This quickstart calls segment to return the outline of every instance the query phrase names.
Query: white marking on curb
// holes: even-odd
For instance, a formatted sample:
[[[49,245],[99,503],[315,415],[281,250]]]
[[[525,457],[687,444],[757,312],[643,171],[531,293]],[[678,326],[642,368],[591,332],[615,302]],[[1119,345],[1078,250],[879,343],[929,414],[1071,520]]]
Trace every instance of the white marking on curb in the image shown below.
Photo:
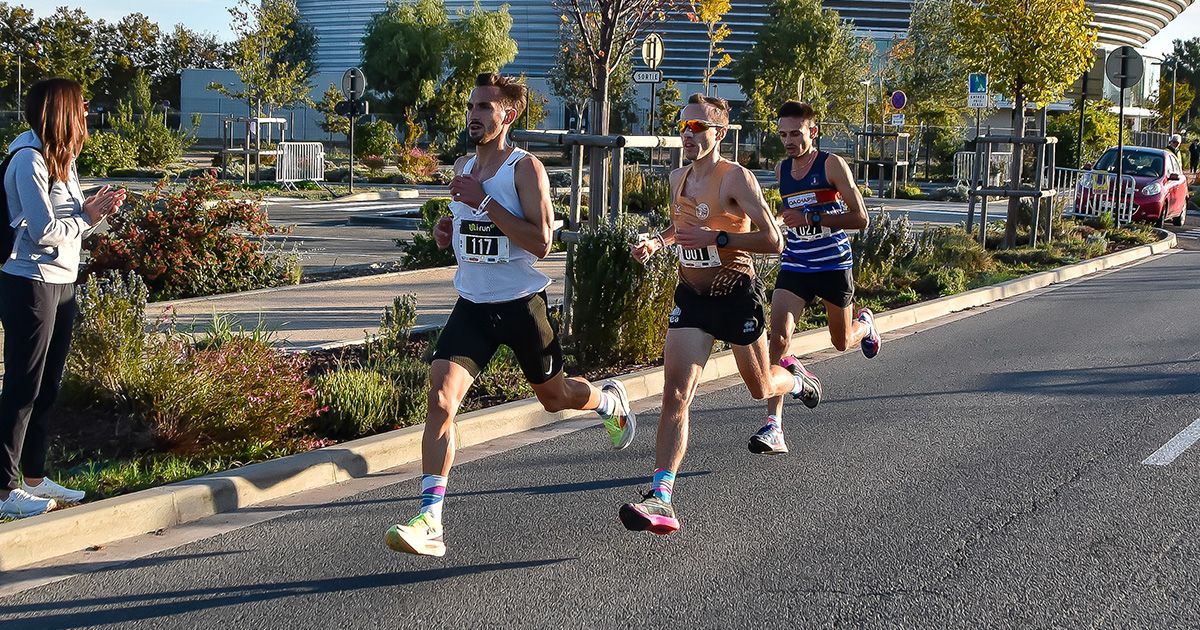
[[[1178,433],[1169,441],[1143,461],[1142,464],[1148,465],[1165,466],[1170,464],[1180,455],[1196,442],[1200,440],[1200,418]]]

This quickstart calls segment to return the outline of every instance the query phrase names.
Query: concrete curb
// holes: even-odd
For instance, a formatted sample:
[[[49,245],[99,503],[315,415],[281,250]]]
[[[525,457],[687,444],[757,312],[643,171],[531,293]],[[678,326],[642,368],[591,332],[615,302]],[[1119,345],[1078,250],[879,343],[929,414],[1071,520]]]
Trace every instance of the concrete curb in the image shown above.
[[[402,189],[400,190],[377,190],[360,192],[335,199],[330,202],[349,202],[372,201],[388,200],[409,199],[414,199],[419,197],[419,191],[414,189]]]
[[[15,569],[66,554],[155,531],[307,490],[335,484],[399,466],[419,459],[423,427],[418,425],[321,449],[68,509],[29,519],[0,524],[0,571]],[[1000,284],[877,314],[876,325],[883,333],[1122,265],[1166,251],[1176,245],[1175,235],[1161,230],[1162,241]],[[458,446],[466,447],[590,413],[579,411],[547,414],[534,399],[526,399],[459,416],[456,425]],[[634,400],[662,394],[663,370],[660,366],[619,377]],[[830,348],[828,333],[824,328],[802,332],[794,337],[791,351],[800,356]],[[712,356],[702,378],[706,382],[738,374],[732,352],[727,351]]]

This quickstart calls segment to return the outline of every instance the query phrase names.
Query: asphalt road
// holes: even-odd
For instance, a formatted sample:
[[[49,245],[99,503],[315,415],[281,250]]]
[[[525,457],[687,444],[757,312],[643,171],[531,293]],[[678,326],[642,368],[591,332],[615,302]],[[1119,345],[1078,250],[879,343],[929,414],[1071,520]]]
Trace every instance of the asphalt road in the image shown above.
[[[1181,252],[892,339],[874,361],[852,352],[813,365],[826,384],[826,401],[814,412],[792,404],[785,419],[792,454],[773,458],[750,455],[744,444],[762,420],[762,408],[737,387],[702,395],[694,406],[691,448],[675,493],[683,530],[665,539],[624,531],[617,521],[617,507],[648,484],[655,414],[645,413],[640,438],[624,453],[605,451],[599,429],[580,431],[464,464],[451,477],[446,520],[450,553],[442,560],[397,555],[381,544],[386,526],[413,513],[418,484],[409,481],[299,511],[120,566],[50,584],[0,600],[0,625],[6,628],[152,627],[156,628],[775,627],[1197,627],[1200,615],[1200,444],[1165,466],[1142,462],[1200,417],[1200,252]]]

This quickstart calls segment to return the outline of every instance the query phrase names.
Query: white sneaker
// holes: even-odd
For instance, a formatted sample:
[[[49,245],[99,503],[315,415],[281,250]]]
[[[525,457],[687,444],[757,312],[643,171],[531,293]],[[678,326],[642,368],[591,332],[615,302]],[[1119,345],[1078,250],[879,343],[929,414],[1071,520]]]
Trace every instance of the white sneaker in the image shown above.
[[[38,486],[30,486],[22,481],[21,488],[22,490],[36,497],[59,500],[58,501],[64,503],[78,503],[82,501],[86,494],[85,492],[66,488],[56,483],[48,478],[44,478]]]
[[[15,518],[21,518],[39,515],[55,508],[57,504],[54,499],[37,497],[19,488],[11,491],[8,498],[0,502],[0,516]]]

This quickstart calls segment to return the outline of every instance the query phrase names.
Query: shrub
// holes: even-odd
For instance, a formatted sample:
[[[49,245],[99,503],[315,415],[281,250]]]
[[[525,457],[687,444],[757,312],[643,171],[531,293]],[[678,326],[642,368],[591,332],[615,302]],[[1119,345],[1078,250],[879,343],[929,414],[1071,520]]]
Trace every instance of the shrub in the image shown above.
[[[670,252],[661,252],[643,266],[634,260],[628,249],[638,236],[638,224],[629,218],[617,224],[603,224],[595,229],[582,232],[567,272],[573,284],[572,331],[573,352],[583,370],[628,362],[644,362],[661,356],[667,321],[676,284],[677,262]]]
[[[264,251],[263,242],[256,239],[282,231],[270,225],[257,201],[233,198],[234,188],[209,175],[191,179],[181,192],[167,192],[164,182],[129,209],[110,218],[111,231],[87,238],[85,245],[92,256],[87,267],[88,274],[111,270],[136,273],[144,278],[152,299],[159,300],[233,292],[297,282],[299,278],[297,259],[278,251]]]
[[[407,348],[417,317],[416,294],[410,293],[394,298],[393,303],[384,311],[378,334],[368,336],[366,347],[368,364],[381,366],[397,362],[406,356]]]
[[[960,293],[966,290],[967,286],[966,272],[960,268],[937,267],[931,270],[923,276],[913,285],[913,289],[922,294],[934,296],[946,296]]]
[[[475,381],[470,392],[471,397],[475,399],[477,405],[484,406],[528,398],[534,395],[533,390],[516,361],[515,354],[506,346],[501,346],[493,359]]]
[[[776,187],[763,189],[764,198],[774,213],[778,214],[782,207],[782,197],[780,189]]]
[[[415,233],[411,241],[396,239],[395,244],[403,249],[401,264],[404,269],[409,270],[447,266],[455,263],[453,248],[439,249],[433,237],[433,231],[441,217],[450,216],[450,198],[434,198],[424,203],[421,208],[422,224],[422,233]]]
[[[316,425],[321,434],[333,437],[348,438],[370,434],[395,422],[396,416],[396,404],[400,394],[395,385],[385,376],[373,371],[361,369],[339,369],[320,376],[314,383],[318,403],[327,411],[317,418]]]
[[[914,185],[903,185],[897,186],[896,193],[896,197],[903,199],[920,199],[924,198],[924,195],[920,188]]]
[[[634,166],[625,168],[623,192],[627,211],[651,216],[651,222],[655,228],[665,227],[670,222],[670,191],[669,178],[664,175],[657,175],[652,171]]]
[[[865,230],[853,236],[852,247],[854,258],[854,266],[857,271],[856,281],[863,287],[870,288],[881,286],[888,280],[894,269],[901,268],[910,265],[922,256],[928,253],[931,246],[928,239],[918,239],[906,214],[897,219],[893,219],[884,211],[880,211]]]
[[[923,249],[934,265],[959,268],[969,270],[973,273],[986,273],[995,270],[995,261],[990,253],[960,226],[933,228],[925,231],[922,237],[926,244]]]
[[[360,124],[356,132],[355,145],[355,156],[360,158],[371,155],[378,156],[392,155],[396,152],[397,142],[394,125],[386,121],[378,120],[370,123]]]
[[[954,186],[940,187],[930,194],[930,199],[938,201],[944,201],[965,202],[969,201],[969,191],[967,186],[959,184]]]
[[[127,169],[137,167],[137,149],[131,142],[124,137],[115,133],[98,131],[91,134],[76,160],[76,164],[80,174],[88,176],[105,177],[114,169]]]
[[[406,148],[402,147],[396,152],[396,163],[401,173],[412,175],[419,181],[426,181],[433,177],[438,171],[440,164],[437,156],[419,147]]]
[[[376,154],[362,156],[360,163],[370,171],[370,177],[381,177],[387,164],[386,160],[382,157]]]
[[[136,274],[129,274],[128,279],[111,272],[103,275],[92,275],[79,289],[77,296],[79,315],[76,319],[65,378],[64,399],[75,399],[82,404],[105,400],[118,403],[122,407],[128,406],[130,398],[142,382],[146,368],[147,335],[145,320],[145,311],[148,295],[147,287]]]

